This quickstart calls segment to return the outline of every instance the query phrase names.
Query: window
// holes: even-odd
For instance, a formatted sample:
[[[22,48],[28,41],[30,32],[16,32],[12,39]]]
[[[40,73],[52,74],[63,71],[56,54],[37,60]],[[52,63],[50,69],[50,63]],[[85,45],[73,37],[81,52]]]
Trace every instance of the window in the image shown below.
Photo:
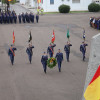
[[[54,4],[54,0],[50,0],[50,4]]]
[[[80,0],[72,0],[72,3],[80,3]]]

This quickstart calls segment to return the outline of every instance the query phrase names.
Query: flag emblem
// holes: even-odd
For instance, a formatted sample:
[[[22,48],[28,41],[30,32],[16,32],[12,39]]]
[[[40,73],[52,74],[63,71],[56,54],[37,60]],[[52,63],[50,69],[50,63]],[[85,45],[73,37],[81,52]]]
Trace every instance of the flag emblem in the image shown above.
[[[14,30],[13,33],[13,45],[15,43],[15,39]]]
[[[55,39],[55,34],[53,29],[52,39],[51,42],[54,43]]]

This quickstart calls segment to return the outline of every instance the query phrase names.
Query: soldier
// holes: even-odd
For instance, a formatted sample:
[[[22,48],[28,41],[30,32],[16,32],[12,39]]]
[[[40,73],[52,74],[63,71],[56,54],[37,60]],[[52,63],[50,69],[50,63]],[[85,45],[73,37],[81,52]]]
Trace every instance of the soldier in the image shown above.
[[[39,17],[38,13],[36,16],[36,21],[38,24]]]
[[[69,43],[71,42],[67,42],[66,46],[65,44],[64,50],[66,54],[67,63],[68,62],[69,62],[70,49],[70,45],[71,46],[73,45]]]
[[[9,14],[6,15],[7,21],[8,25],[9,23],[9,18],[10,20],[9,15]]]
[[[31,64],[33,52],[32,49],[35,47],[29,44],[29,46],[26,50],[26,52],[28,55],[30,63]]]
[[[19,19],[19,23],[21,23],[21,15],[19,13],[18,17]]]
[[[47,66],[47,62],[48,58],[47,54],[44,52],[43,56],[42,54],[41,62],[43,66],[44,72],[46,73]]]
[[[50,58],[53,57],[54,51],[54,47],[57,45],[53,43],[53,46],[50,42],[50,44],[47,50],[47,53],[49,53]]]
[[[13,15],[12,14],[8,17],[10,17],[10,23],[13,23]]]
[[[17,15],[15,13],[14,15],[14,23],[16,24],[17,19]]]
[[[31,22],[34,23],[34,14],[32,12],[31,17]]]
[[[6,25],[6,14],[4,14],[4,22]]]
[[[14,64],[14,60],[15,52],[13,51],[18,50],[14,47],[13,46],[12,44],[10,48],[9,47],[8,55],[10,56],[11,64],[13,65]]]
[[[22,13],[22,18],[24,24],[25,22],[25,15],[26,14]]]
[[[0,13],[0,22],[2,25],[2,15]]]
[[[61,71],[61,66],[63,59],[63,53],[61,53],[60,49],[58,49],[58,53],[57,53],[55,58],[57,59],[58,67],[60,73]]]
[[[80,51],[82,52],[83,56],[83,62],[85,59],[86,47],[87,46],[89,45],[84,42],[82,42],[82,44],[80,46]]]

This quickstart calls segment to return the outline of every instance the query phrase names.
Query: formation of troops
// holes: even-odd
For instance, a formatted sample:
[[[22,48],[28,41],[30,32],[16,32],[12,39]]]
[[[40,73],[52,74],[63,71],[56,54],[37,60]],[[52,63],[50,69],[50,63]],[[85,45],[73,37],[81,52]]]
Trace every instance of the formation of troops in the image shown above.
[[[96,29],[100,30],[100,17],[98,18],[94,17],[90,17],[90,27],[92,27]]]
[[[21,12],[23,13],[18,15],[18,17],[16,13],[13,9],[13,11],[3,12],[3,10],[0,14],[0,23],[2,24],[5,23],[3,24],[8,24],[12,23],[10,24],[15,23],[16,25],[17,22],[21,23],[34,23],[35,19],[36,19],[37,24],[39,20],[39,15],[38,14],[34,15],[34,14],[30,12],[31,13],[27,13],[27,12],[25,13]],[[19,21],[17,21],[17,20],[18,20]]]
[[[54,49],[56,46],[56,44],[52,43],[51,42],[47,49],[47,54],[45,51],[43,54],[41,58],[41,62],[43,66],[44,71],[46,74],[47,67],[48,53],[50,58],[54,56]],[[55,57],[57,60],[59,72],[61,72],[61,66],[63,59],[63,54],[59,48],[58,51],[59,52],[57,52]],[[15,50],[16,52],[17,48],[13,45],[12,44],[8,51],[8,54],[10,58],[12,66],[14,63]],[[33,52],[32,50],[34,47],[31,42],[31,40],[29,43],[29,47],[27,47],[26,52],[27,53],[30,64],[31,64],[32,60]],[[73,45],[68,41],[64,47],[64,50],[66,54],[66,59],[68,63],[69,61],[70,50],[70,46],[71,46]],[[84,42],[82,42],[82,44],[80,46],[80,50],[82,53],[83,57],[83,61],[85,61],[86,46],[87,46],[89,45]]]

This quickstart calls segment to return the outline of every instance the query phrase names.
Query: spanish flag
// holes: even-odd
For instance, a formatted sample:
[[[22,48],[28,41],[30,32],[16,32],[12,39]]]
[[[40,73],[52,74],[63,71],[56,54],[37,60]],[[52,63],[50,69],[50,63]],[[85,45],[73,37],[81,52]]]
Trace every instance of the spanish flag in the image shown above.
[[[54,43],[55,39],[55,34],[53,29],[52,39],[51,42]]]
[[[37,0],[38,3],[41,3],[41,0]]]
[[[15,43],[15,39],[14,30],[13,33],[13,45]]]
[[[85,100],[100,100],[100,64],[93,78],[89,84],[84,94]]]

